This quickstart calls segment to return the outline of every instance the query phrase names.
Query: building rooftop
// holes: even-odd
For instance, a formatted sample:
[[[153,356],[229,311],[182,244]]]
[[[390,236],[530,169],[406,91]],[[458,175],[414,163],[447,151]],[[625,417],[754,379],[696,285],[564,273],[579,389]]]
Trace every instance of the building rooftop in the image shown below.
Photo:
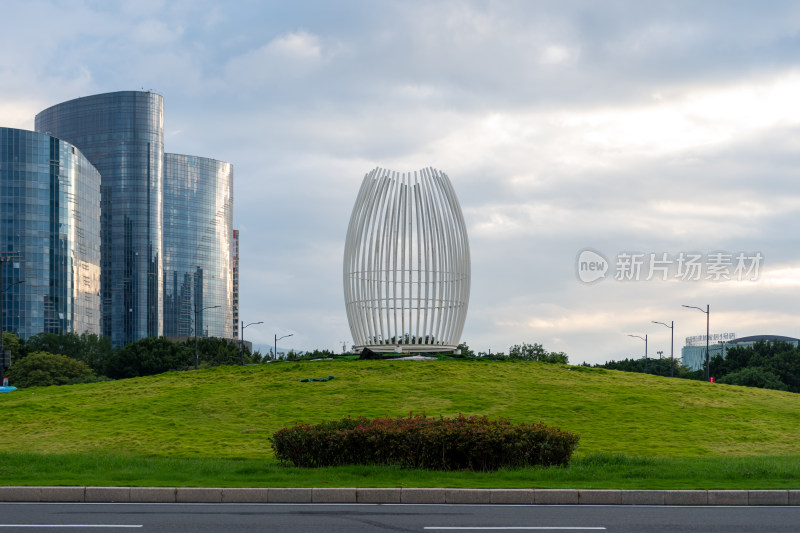
[[[771,342],[777,341],[788,342],[800,342],[800,339],[797,338],[779,335],[752,335],[754,336],[739,337],[728,342],[728,344],[735,344],[752,343],[760,341]]]

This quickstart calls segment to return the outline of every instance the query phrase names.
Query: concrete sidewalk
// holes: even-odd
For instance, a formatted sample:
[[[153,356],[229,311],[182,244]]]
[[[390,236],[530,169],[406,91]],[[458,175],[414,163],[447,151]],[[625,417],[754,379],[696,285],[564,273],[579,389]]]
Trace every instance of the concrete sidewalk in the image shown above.
[[[428,504],[526,504],[663,505],[800,505],[800,490],[652,490],[558,489],[459,489],[437,488],[200,488],[178,487],[101,487],[85,486],[66,487],[0,486],[0,502],[57,502],[182,503],[357,503]]]

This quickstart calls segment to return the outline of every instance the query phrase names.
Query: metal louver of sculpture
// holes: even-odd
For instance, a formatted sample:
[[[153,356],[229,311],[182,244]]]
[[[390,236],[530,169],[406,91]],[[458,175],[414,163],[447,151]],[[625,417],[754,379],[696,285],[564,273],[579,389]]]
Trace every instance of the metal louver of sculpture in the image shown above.
[[[364,177],[349,223],[344,252],[344,287],[346,311],[355,346],[359,350],[367,347],[374,351],[430,352],[455,350],[459,342],[467,312],[470,288],[470,255],[465,223],[455,192],[446,174],[431,168],[407,174],[376,168]]]

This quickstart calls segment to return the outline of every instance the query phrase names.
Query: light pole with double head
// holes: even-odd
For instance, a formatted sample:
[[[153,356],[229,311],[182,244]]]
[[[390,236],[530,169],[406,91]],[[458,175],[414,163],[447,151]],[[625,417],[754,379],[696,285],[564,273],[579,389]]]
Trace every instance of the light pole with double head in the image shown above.
[[[670,369],[670,377],[674,377],[674,321],[671,321],[670,326],[665,323],[657,321],[650,321],[653,323],[660,324],[670,329],[671,331],[671,346]]]
[[[706,314],[707,320],[706,347],[705,358],[705,379],[707,383],[710,379],[709,340],[710,309],[710,304],[707,304],[706,310],[703,310],[702,308],[694,306],[682,305],[682,307],[696,309]]]
[[[281,337],[277,337],[277,334],[275,334],[274,343],[274,357],[277,361],[278,357],[277,352],[277,341],[288,337],[293,336],[293,334],[291,334],[285,335]]]
[[[263,321],[255,322],[244,325],[243,320],[241,323],[241,344],[240,348],[241,358],[241,366],[244,366],[244,337],[243,332],[245,328],[254,325],[259,324],[263,324]]]
[[[643,337],[636,335],[628,334],[629,337],[634,337],[639,338],[645,341],[645,364],[644,373],[647,373],[647,361],[648,357],[647,346],[647,334]]]

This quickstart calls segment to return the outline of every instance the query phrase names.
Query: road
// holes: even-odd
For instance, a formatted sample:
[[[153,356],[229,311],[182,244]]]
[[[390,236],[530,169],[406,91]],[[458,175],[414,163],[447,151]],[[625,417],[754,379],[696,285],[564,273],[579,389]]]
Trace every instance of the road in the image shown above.
[[[0,531],[123,532],[127,531],[152,533],[186,531],[201,533],[212,532],[317,532],[324,533],[395,532],[474,532],[529,531],[639,533],[662,532],[742,533],[747,532],[800,532],[800,507],[766,507],[592,506],[462,505],[354,504],[184,504],[0,503]]]

